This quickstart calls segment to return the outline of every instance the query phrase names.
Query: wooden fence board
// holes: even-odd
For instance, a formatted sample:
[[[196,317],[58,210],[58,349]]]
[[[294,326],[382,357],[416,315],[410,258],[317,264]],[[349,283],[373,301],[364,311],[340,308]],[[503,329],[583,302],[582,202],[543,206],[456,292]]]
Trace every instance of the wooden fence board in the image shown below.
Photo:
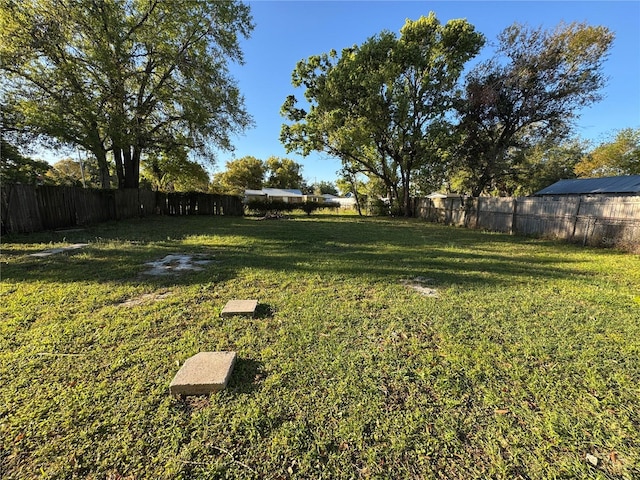
[[[83,225],[111,220],[118,220],[154,214],[179,215],[228,215],[241,216],[245,213],[241,197],[198,193],[164,193],[133,189],[121,190],[95,190],[69,187],[14,185],[5,185],[0,190],[0,217],[2,233],[14,233],[29,232]]]
[[[13,232],[23,232],[28,233],[42,230],[44,228],[40,213],[37,195],[33,187],[25,185],[2,185],[3,198],[6,198],[6,207],[2,223],[6,233]]]
[[[563,196],[561,197],[532,197],[512,198],[484,197],[464,200],[456,198],[431,199],[423,198],[414,200],[416,215],[429,221],[539,237],[550,237],[595,246],[620,246],[634,250],[640,249],[640,196],[620,196],[616,197],[594,196]]]

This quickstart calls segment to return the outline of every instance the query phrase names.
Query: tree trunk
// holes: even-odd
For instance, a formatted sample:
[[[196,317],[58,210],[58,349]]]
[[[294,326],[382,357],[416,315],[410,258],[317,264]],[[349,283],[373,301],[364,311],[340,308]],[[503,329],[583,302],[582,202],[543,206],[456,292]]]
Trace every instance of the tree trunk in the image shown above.
[[[401,167],[401,177],[403,189],[403,196],[402,203],[403,213],[405,217],[411,217],[412,213],[410,191],[411,167],[405,167],[403,170]],[[412,160],[406,163],[414,164]]]
[[[136,145],[134,148],[132,158],[132,168],[134,177],[135,188],[139,188],[140,168],[140,162],[142,150],[140,146]]]
[[[138,188],[139,184],[139,161],[140,155],[136,151],[135,147],[128,146],[127,148],[123,149],[123,158],[125,178],[124,179],[124,188]]]
[[[102,189],[108,189],[111,187],[110,183],[110,179],[109,166],[107,160],[107,153],[104,149],[100,149],[93,152],[95,155],[98,163],[100,184]]]
[[[125,175],[123,167],[122,148],[114,145],[113,150],[113,155],[116,168],[116,172],[118,183],[118,188],[120,189],[124,188],[125,180]]]
[[[362,216],[362,212],[361,208],[360,199],[357,189],[357,179],[353,173],[349,173],[348,176],[352,189],[352,192],[355,198],[356,208],[359,216]]]

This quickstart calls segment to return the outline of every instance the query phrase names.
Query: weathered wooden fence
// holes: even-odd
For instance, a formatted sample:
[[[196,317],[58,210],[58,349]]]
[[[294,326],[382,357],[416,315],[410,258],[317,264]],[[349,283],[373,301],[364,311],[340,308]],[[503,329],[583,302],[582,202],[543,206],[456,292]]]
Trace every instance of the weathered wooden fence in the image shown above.
[[[243,215],[243,206],[241,197],[198,193],[162,193],[136,189],[120,190],[95,190],[72,187],[13,185],[3,185],[0,189],[0,217],[2,233],[21,233],[86,225],[111,220],[118,220],[154,214],[175,215],[224,215],[239,216]]]
[[[508,233],[560,239],[592,246],[616,246],[636,251],[640,251],[640,196],[559,196],[557,197],[530,197],[508,198],[485,197],[475,198],[465,197],[433,198],[418,198],[414,200],[414,209],[416,216],[435,222]]]

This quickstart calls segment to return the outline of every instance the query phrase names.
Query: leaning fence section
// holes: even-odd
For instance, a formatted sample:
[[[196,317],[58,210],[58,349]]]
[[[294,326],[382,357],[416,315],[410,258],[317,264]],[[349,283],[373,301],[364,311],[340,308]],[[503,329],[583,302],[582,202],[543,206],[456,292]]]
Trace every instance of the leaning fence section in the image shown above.
[[[640,196],[559,196],[557,197],[528,197],[510,198],[480,197],[417,198],[414,204],[416,215],[429,221],[494,231],[548,238],[554,238],[592,246],[614,246],[640,252]]]
[[[25,233],[86,225],[112,220],[120,220],[156,214],[173,215],[224,215],[239,216],[243,215],[243,205],[241,197],[225,195],[215,195],[200,193],[163,193],[136,189],[114,190],[95,190],[70,187],[45,186],[3,185],[0,189],[0,220],[2,233]]]

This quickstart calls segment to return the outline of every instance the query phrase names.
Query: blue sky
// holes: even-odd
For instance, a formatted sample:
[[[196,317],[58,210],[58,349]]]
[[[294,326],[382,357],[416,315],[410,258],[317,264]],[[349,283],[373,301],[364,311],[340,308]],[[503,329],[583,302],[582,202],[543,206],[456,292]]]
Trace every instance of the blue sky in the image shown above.
[[[640,127],[640,1],[631,1],[573,1],[567,2],[545,1],[327,1],[249,1],[256,28],[250,38],[242,43],[246,64],[232,66],[232,72],[245,98],[246,107],[254,118],[255,126],[236,138],[234,153],[219,152],[215,171],[224,170],[226,161],[249,155],[265,160],[272,155],[290,158],[303,165],[303,176],[310,183],[318,181],[334,181],[341,162],[324,154],[313,154],[306,158],[294,153],[287,153],[279,141],[280,127],[284,120],[280,115],[280,107],[289,93],[301,97],[303,91],[295,91],[291,83],[291,73],[299,60],[334,49],[340,52],[343,48],[362,43],[368,38],[384,30],[398,33],[407,18],[414,20],[433,11],[442,23],[455,18],[465,18],[487,37],[487,44],[478,58],[491,57],[491,44],[502,30],[516,21],[534,27],[552,28],[562,21],[569,23],[575,21],[607,27],[617,34],[610,55],[604,66],[605,75],[609,78],[604,100],[581,111],[575,134],[598,143],[607,139],[616,129]]]

